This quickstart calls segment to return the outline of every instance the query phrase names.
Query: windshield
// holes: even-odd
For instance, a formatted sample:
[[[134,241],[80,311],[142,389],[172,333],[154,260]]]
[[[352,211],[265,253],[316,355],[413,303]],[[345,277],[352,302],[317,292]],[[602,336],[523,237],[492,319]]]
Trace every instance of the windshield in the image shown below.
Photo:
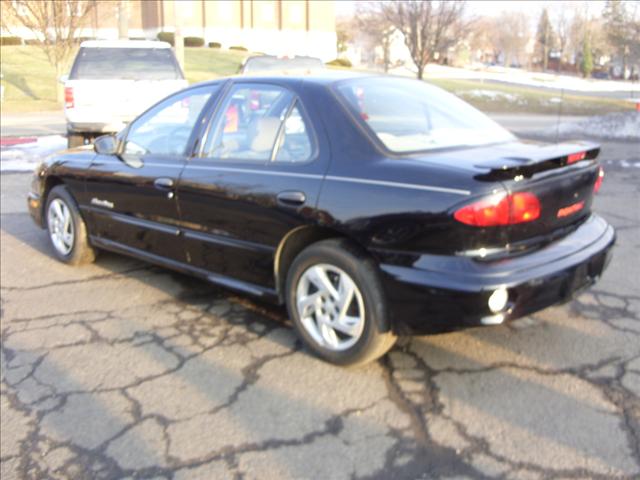
[[[320,59],[311,57],[298,56],[291,58],[281,58],[266,55],[264,56],[251,57],[247,59],[242,71],[245,73],[249,72],[268,71],[296,70],[305,69],[313,69],[324,68],[324,65]]]
[[[339,84],[337,90],[346,101],[356,116],[360,119],[372,130],[387,149],[397,153],[402,153],[452,147],[484,145],[512,140],[513,135],[482,113],[450,93],[421,81],[387,77],[358,79]]]
[[[151,48],[81,48],[76,59],[69,79],[121,79],[144,80],[170,80],[183,78],[170,48],[159,49]]]

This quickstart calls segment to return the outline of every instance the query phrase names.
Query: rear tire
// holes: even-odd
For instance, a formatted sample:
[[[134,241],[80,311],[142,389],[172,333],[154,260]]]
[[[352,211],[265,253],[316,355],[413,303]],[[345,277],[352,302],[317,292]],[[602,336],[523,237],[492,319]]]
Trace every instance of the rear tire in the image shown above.
[[[289,314],[299,335],[307,347],[321,358],[337,365],[350,366],[364,364],[375,360],[384,355],[395,344],[396,336],[392,331],[387,316],[386,302],[377,266],[373,260],[363,254],[345,239],[330,239],[313,244],[300,253],[289,270],[286,283],[286,301]]]
[[[74,200],[64,185],[58,185],[48,193],[45,211],[45,219],[50,242],[55,255],[60,261],[74,266],[93,262],[96,257],[96,250],[89,244],[87,228]]]

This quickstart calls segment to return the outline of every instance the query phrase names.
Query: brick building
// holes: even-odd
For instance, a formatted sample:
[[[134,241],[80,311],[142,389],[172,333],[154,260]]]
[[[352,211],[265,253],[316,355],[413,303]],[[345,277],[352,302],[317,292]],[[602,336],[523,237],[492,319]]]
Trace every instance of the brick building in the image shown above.
[[[328,61],[336,57],[335,2],[324,0],[127,0],[129,37],[154,39],[160,31],[174,32],[176,13],[180,16],[183,36],[203,37],[206,42],[219,42],[223,47],[242,46],[250,50],[273,54],[291,55],[295,54],[316,56]],[[118,39],[118,1],[96,0],[96,7],[79,36],[102,39]],[[33,33],[10,25],[16,23],[8,20],[9,28],[1,35],[18,35],[26,39],[33,38]],[[20,0],[13,0],[14,5],[20,10]]]

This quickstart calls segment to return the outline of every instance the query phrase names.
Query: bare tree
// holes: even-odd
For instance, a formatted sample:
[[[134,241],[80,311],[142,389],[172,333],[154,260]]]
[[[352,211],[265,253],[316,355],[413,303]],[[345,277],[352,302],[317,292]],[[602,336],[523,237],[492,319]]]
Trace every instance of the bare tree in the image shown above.
[[[355,19],[354,21],[350,18],[338,17],[336,20],[336,41],[337,51],[339,55],[347,51],[349,43],[353,41]]]
[[[36,45],[43,50],[48,60],[56,68],[56,76],[59,77],[64,72],[77,45],[77,35],[96,5],[95,0],[22,0],[16,3],[9,0],[2,0],[3,11],[2,20],[2,28],[10,32],[13,25],[19,25],[28,29],[41,41]],[[61,88],[57,88],[57,99],[60,103],[63,99],[63,92]]]
[[[565,2],[558,2],[554,4],[555,8],[553,25],[555,26],[555,32],[557,41],[556,43],[559,55],[559,60],[557,70],[560,71],[561,64],[565,56],[571,33],[572,19],[574,8]]]
[[[622,73],[623,79],[627,79],[627,66],[630,58],[635,53],[640,50],[640,38],[637,34],[639,28],[640,20],[638,4],[634,2],[625,2],[618,0],[608,0],[603,13],[605,31],[611,45],[622,60]]]
[[[357,3],[355,19],[355,25],[359,31],[367,36],[373,46],[381,46],[383,55],[382,60],[384,71],[387,72],[390,65],[390,54],[391,38],[395,28],[393,24],[384,16],[379,14],[374,3]]]
[[[538,25],[536,38],[537,44],[542,61],[542,66],[544,71],[547,70],[549,54],[550,51],[553,47],[555,38],[553,28],[549,18],[547,8],[544,8],[540,17]]]
[[[381,12],[385,19],[404,35],[404,41],[417,68],[417,78],[422,79],[425,67],[434,57],[435,53],[442,53],[459,40],[457,35],[462,29],[465,2],[457,0],[442,1],[428,0],[407,0],[401,1],[380,2],[379,7]]]
[[[530,37],[529,26],[529,20],[525,13],[512,11],[503,11],[494,21],[491,30],[492,36],[492,40],[496,50],[503,54],[503,64],[507,67],[511,65],[514,60],[521,62],[524,55],[524,51],[528,42]]]
[[[468,36],[468,40],[472,53],[472,60],[479,60],[483,62],[487,61],[487,55],[491,62],[495,62],[501,52],[495,40],[495,27],[496,19],[489,17],[479,17],[469,25]]]

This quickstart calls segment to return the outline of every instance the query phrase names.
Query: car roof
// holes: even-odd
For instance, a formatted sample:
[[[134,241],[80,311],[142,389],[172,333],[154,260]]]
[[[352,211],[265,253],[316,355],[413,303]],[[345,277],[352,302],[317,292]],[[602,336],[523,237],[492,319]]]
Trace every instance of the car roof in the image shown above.
[[[306,70],[291,70],[284,73],[280,73],[272,71],[250,73],[248,74],[240,74],[199,83],[199,86],[210,84],[216,84],[226,80],[238,81],[244,83],[249,83],[253,81],[264,83],[272,82],[290,84],[298,84],[302,82],[309,84],[329,85],[344,80],[359,78],[378,77],[382,75],[374,73],[327,69]]]
[[[160,49],[171,48],[170,44],[166,42],[151,40],[90,40],[86,41],[83,41],[80,46],[84,48],[144,48],[155,49],[162,48]]]
[[[304,59],[311,59],[321,61],[321,59],[317,57],[310,56],[304,55],[293,55],[289,56],[285,55],[258,54],[253,54],[245,58],[245,62],[246,61],[257,59],[274,59],[281,60]]]

